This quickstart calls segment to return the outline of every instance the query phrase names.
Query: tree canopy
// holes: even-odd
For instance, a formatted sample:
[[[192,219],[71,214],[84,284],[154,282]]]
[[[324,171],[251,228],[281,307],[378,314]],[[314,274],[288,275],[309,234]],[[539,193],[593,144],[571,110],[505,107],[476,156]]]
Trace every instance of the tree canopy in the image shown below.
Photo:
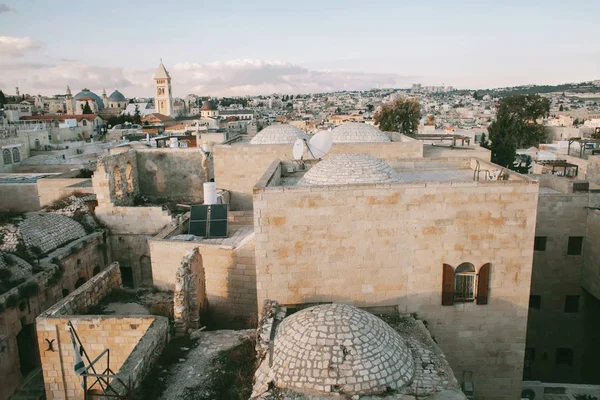
[[[133,117],[133,123],[137,124],[141,124],[141,114],[139,108],[139,107],[136,103],[135,107],[135,111]]]
[[[497,104],[497,119],[488,128],[492,158],[492,162],[515,170],[516,149],[537,146],[545,139],[545,127],[536,121],[548,115],[550,106],[549,100],[536,94],[534,95],[516,95],[503,98]]]
[[[2,91],[1,89],[0,92],[0,107],[4,105],[5,104],[7,104],[7,100],[3,92]]]
[[[379,125],[379,128],[384,131],[390,131],[399,132],[405,134],[413,134],[418,128],[419,121],[421,118],[421,111],[419,102],[415,99],[411,98],[406,99],[402,98],[398,98],[392,102],[383,104],[379,110],[374,114],[374,122]]]
[[[93,114],[93,112],[88,102],[86,101],[85,105],[84,105],[82,110],[82,114]]]

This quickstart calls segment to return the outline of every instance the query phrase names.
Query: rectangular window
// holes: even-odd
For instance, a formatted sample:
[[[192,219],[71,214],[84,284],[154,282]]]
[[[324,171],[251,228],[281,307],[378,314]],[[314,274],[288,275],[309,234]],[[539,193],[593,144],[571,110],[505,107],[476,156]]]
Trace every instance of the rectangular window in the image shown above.
[[[569,237],[568,242],[568,250],[567,255],[581,255],[582,249],[583,237]]]
[[[546,247],[547,237],[543,236],[536,236],[534,240],[534,250],[537,251],[545,251],[546,249]]]
[[[577,313],[579,309],[579,302],[580,296],[576,295],[568,295],[565,297],[565,301],[564,312],[569,313]]]
[[[529,308],[531,309],[535,309],[539,310],[541,307],[541,296],[539,295],[530,295],[529,304]]]
[[[573,362],[573,349],[567,348],[557,348],[556,353],[556,365],[566,364],[567,365],[572,366]]]
[[[475,274],[457,274],[455,278],[455,301],[471,301],[475,299],[474,293],[475,281]]]

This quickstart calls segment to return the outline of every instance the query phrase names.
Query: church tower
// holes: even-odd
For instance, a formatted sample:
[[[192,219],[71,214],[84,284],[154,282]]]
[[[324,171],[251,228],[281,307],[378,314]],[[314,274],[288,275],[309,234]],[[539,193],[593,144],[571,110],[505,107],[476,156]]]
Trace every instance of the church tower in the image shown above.
[[[73,109],[74,104],[73,99],[73,97],[69,86],[67,84],[67,92],[65,97],[66,109],[66,114],[68,115],[72,115],[74,114]]]
[[[171,86],[171,79],[169,74],[163,64],[161,59],[161,62],[154,77],[156,89],[155,96],[155,112],[168,116],[172,116],[173,108],[173,102]]]

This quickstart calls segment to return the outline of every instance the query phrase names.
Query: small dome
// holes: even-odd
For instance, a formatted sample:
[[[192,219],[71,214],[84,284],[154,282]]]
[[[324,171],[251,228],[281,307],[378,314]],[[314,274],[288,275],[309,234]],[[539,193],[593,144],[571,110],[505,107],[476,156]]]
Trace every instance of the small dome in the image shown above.
[[[333,392],[362,395],[382,393],[389,389],[400,389],[411,382],[415,373],[415,366],[411,351],[407,346],[404,339],[386,323],[372,314],[349,305],[337,304],[328,304],[305,309],[285,318],[279,326],[274,341],[272,364],[275,387],[285,388],[309,395],[329,395]]]
[[[112,92],[108,98],[109,101],[114,101],[121,102],[126,101],[126,99],[124,95],[117,90],[116,89],[113,93]]]
[[[203,111],[216,111],[217,109],[216,105],[211,101],[207,101],[203,102],[201,109]]]
[[[255,136],[250,141],[251,144],[292,144],[299,138],[308,140],[309,136],[303,131],[293,125],[285,124],[275,124],[267,127],[262,130]]]
[[[96,103],[98,107],[98,109],[102,109],[104,108],[104,104],[102,100],[98,95],[86,88],[84,88],[84,89],[73,97],[74,100],[76,100],[84,98],[89,98],[93,99]]]
[[[31,277],[33,268],[29,263],[19,257],[12,254],[4,253],[0,253],[0,269],[5,269],[11,271],[11,276],[10,280],[14,281],[20,279]]]
[[[333,143],[349,143],[372,142],[389,142],[391,141],[387,135],[377,128],[371,125],[363,123],[349,122],[337,127],[332,130]]]
[[[380,183],[390,183],[399,181],[399,176],[391,167],[379,159],[365,154],[341,154],[324,159],[307,171],[297,184],[298,186],[321,185],[367,184]]]
[[[70,241],[84,237],[86,233],[82,225],[72,219],[62,215],[51,213],[29,213],[26,218],[19,226],[20,231],[26,246],[29,248],[35,246],[39,247],[43,253],[47,253]]]

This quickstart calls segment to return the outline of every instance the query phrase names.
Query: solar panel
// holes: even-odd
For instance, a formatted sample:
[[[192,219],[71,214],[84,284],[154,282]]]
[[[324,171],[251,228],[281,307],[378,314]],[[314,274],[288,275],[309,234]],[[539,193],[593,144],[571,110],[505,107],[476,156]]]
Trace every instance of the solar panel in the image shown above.
[[[215,205],[197,205],[191,206],[188,233],[198,237],[211,238],[218,238],[227,237],[228,227],[228,223],[227,219],[228,215],[228,204],[217,204]]]

